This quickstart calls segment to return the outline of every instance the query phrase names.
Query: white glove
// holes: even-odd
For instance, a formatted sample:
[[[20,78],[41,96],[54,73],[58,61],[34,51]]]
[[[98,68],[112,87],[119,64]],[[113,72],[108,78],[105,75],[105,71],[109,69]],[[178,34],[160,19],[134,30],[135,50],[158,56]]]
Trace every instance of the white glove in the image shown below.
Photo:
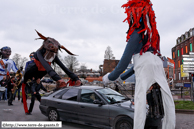
[[[106,73],[108,74],[104,75],[102,80],[103,80],[104,85],[108,84],[109,82],[110,84],[110,80],[108,79],[108,75],[111,73]]]
[[[114,81],[121,83],[119,84],[123,84],[124,79],[123,81],[120,76]]]

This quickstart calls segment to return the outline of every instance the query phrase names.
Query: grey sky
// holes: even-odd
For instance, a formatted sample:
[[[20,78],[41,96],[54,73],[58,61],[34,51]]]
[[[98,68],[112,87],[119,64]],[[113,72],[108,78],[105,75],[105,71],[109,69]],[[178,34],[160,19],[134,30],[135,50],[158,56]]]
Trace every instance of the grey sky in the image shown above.
[[[107,46],[110,46],[116,59],[120,59],[126,44],[126,32],[129,24],[121,22],[126,18],[126,15],[121,7],[128,0],[100,0],[96,1],[92,0],[74,0],[70,1],[64,0],[36,0],[32,1],[20,0],[15,1],[7,0],[5,1],[1,0],[0,8],[1,8],[0,14],[1,18],[0,31],[0,47],[9,46],[12,48],[12,56],[16,53],[20,54],[24,57],[28,57],[29,53],[36,50],[41,46],[42,42],[41,40],[33,40],[39,36],[35,33],[35,29],[47,37],[51,37],[57,40],[73,53],[79,55],[77,58],[81,64],[84,63],[88,68],[92,68],[97,70],[99,65],[103,64],[104,54]],[[176,39],[191,28],[194,28],[194,7],[193,9],[194,1],[192,0],[152,0],[153,5],[156,15],[157,26],[161,39],[161,51],[163,56],[171,57],[171,49],[176,43]],[[64,50],[61,56],[66,56],[67,54]]]

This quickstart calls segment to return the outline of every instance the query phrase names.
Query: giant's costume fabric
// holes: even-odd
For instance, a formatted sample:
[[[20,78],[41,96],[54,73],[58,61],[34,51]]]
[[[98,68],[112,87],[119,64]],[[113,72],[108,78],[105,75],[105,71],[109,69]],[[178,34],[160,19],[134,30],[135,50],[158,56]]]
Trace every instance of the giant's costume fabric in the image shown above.
[[[66,86],[66,84],[61,78],[53,69],[50,65],[52,64],[50,63],[57,63],[68,76],[74,81],[76,85],[79,85],[80,81],[78,77],[72,72],[63,65],[63,64],[59,59],[57,55],[58,52],[61,48],[65,50],[68,54],[73,55],[74,55],[63,46],[58,43],[59,42],[54,39],[49,37],[45,37],[41,34],[38,31],[37,34],[41,37],[38,39],[42,39],[44,40],[43,44],[34,54],[35,59],[33,63],[32,61],[27,67],[24,76],[24,82],[22,85],[23,102],[24,106],[25,113],[29,113],[28,112],[25,95],[25,90],[24,92],[26,81],[27,83],[28,79],[32,79],[34,77],[35,79],[40,78],[40,79],[48,73],[52,79],[56,81],[57,83],[57,89],[61,88]]]
[[[125,13],[127,13],[127,18],[123,21],[128,21],[129,27],[127,38],[127,44],[121,59],[118,64],[112,72],[105,75],[103,78],[104,83],[107,83],[111,81],[118,80],[125,80],[135,72],[136,79],[135,94],[135,102],[134,129],[143,129],[145,124],[146,114],[146,91],[150,88],[152,84],[157,83],[160,85],[163,102],[164,110],[164,117],[162,125],[162,129],[175,129],[175,108],[173,99],[168,85],[163,67],[162,61],[158,55],[160,55],[159,42],[159,36],[158,32],[156,28],[155,15],[150,0],[131,0],[122,6],[125,8]],[[127,67],[131,60],[132,56],[133,56],[134,65],[131,69],[124,73],[125,74],[120,75]]]

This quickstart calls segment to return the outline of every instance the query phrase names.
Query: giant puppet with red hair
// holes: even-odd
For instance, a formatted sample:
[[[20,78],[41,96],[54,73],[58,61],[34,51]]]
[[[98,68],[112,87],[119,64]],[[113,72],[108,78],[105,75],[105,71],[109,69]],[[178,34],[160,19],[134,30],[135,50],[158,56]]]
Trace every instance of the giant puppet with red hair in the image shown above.
[[[125,10],[127,17],[124,22],[128,21],[129,27],[127,34],[127,44],[121,59],[118,64],[115,68],[111,73],[107,73],[103,78],[103,82],[106,84],[112,81],[118,80],[123,81],[133,74],[135,73],[136,79],[135,92],[135,96],[134,100],[135,102],[134,129],[143,129],[145,124],[146,114],[146,92],[153,84],[157,83],[160,87],[162,97],[162,101],[164,109],[164,116],[162,125],[162,129],[175,129],[175,108],[173,99],[168,85],[163,67],[163,63],[160,57],[161,56],[160,51],[160,43],[159,45],[160,40],[157,28],[156,27],[155,14],[153,10],[151,0],[129,0],[126,4],[122,5]],[[133,59],[134,65],[131,69],[124,73],[123,72],[131,61],[132,57]]]

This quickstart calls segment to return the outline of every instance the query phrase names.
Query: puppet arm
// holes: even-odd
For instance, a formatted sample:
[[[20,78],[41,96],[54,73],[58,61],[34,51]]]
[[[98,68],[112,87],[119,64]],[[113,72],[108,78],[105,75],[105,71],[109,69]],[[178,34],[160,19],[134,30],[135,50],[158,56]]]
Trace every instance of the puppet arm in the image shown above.
[[[78,75],[76,75],[67,68],[66,68],[62,62],[61,62],[57,56],[56,56],[54,61],[58,64],[69,77],[74,81],[80,80],[79,79],[77,76]]]
[[[141,38],[142,40],[141,34],[139,34],[137,33],[141,30],[140,29],[136,29],[130,37],[130,38],[127,44],[124,52],[121,59],[118,64],[115,68],[114,71],[113,71],[108,75],[108,79],[111,81],[112,81],[116,80],[125,69],[126,69],[130,62],[133,54],[138,53],[139,53],[142,47]]]
[[[12,70],[16,73],[18,70],[18,68],[17,68],[15,63],[12,59],[13,64],[12,62]]]
[[[120,77],[122,80],[126,80],[127,78],[134,74],[134,68],[133,70],[134,67],[135,66],[132,67],[126,72],[120,75]]]
[[[45,91],[46,93],[47,91],[47,90],[42,84],[41,82],[40,86],[41,84],[41,89]]]
[[[37,51],[37,55],[38,59],[46,70],[47,72],[53,80],[57,81],[61,79],[60,77],[53,69],[46,61],[43,57],[40,51]]]

